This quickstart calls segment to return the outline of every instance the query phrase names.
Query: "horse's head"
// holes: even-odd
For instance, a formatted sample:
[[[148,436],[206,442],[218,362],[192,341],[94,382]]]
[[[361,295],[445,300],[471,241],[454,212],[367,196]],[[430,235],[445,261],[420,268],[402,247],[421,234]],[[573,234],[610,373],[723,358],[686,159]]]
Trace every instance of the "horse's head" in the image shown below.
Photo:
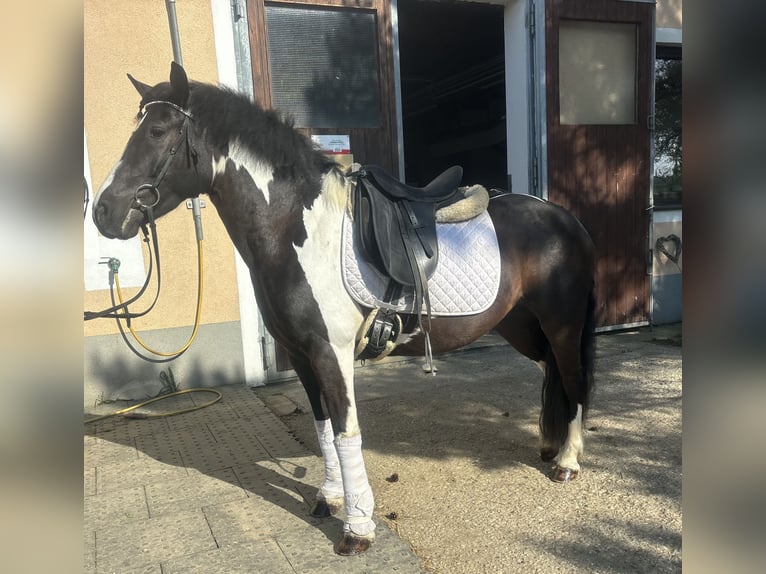
[[[199,156],[195,144],[195,132],[192,115],[188,110],[190,91],[186,73],[180,65],[171,63],[170,81],[151,86],[142,83],[127,75],[141,96],[137,127],[132,134],[120,159],[112,169],[96,195],[93,207],[94,222],[101,233],[110,238],[126,239],[134,236],[146,218],[148,210],[152,210],[154,217],[159,217],[169,212],[185,199],[196,196],[205,191],[201,186]]]

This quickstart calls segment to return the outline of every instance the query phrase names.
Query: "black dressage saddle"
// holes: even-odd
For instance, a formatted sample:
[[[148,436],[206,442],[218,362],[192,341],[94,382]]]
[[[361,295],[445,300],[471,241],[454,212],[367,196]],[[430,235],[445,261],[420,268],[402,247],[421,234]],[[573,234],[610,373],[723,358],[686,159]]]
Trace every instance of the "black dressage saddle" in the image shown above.
[[[399,298],[405,289],[413,293],[413,314],[417,316],[419,325],[424,335],[429,368],[434,372],[430,344],[430,301],[428,291],[428,280],[435,271],[438,261],[438,246],[436,230],[436,212],[438,207],[450,201],[456,195],[462,176],[462,166],[452,166],[423,188],[411,187],[400,182],[379,166],[367,165],[351,174],[357,181],[353,202],[354,228],[362,256],[390,280],[381,307],[370,314],[365,333],[362,338],[364,348],[358,351],[358,359],[379,358],[391,352],[403,325],[391,304]],[[427,318],[423,322],[423,311]]]
[[[357,178],[354,202],[354,218],[362,252],[366,258],[382,273],[403,287],[420,289],[432,275],[438,262],[438,246],[436,232],[436,210],[442,204],[449,201],[457,192],[462,176],[462,169],[459,165],[449,168],[423,188],[411,187],[400,182],[379,166],[366,165],[354,174]]]

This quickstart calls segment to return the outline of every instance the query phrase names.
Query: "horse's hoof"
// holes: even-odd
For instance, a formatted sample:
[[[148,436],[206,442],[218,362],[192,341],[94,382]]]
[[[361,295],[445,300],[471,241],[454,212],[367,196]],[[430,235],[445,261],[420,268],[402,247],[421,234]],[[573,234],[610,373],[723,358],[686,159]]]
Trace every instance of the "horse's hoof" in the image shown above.
[[[570,469],[556,466],[551,475],[551,479],[555,482],[562,483],[567,483],[572,481],[576,479],[579,474],[579,470]]]
[[[343,537],[334,547],[335,553],[342,556],[352,556],[361,554],[367,551],[374,541],[374,536],[365,537],[346,532]]]
[[[336,500],[331,499],[317,498],[310,512],[311,516],[319,518],[327,518],[339,514],[343,508],[344,499],[342,498]]]
[[[558,454],[558,450],[551,447],[543,447],[540,449],[540,453],[541,459],[545,462],[549,462],[553,460]]]

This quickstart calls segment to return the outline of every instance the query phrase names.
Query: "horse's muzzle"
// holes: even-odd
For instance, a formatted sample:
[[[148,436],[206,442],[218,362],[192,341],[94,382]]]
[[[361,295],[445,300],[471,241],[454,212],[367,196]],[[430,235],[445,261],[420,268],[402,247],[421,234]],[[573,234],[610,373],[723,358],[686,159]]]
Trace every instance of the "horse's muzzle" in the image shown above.
[[[116,217],[115,210],[111,209],[101,201],[93,206],[93,220],[100,233],[105,237],[111,239],[119,239],[124,240],[136,236],[140,227],[145,221],[145,215],[142,210],[129,206],[127,212],[121,220]]]

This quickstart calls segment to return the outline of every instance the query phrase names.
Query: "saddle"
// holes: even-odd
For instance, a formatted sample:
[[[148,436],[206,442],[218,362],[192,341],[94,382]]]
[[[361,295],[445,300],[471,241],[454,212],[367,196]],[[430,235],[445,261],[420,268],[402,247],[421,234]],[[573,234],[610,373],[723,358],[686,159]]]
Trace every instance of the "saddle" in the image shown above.
[[[423,188],[409,186],[400,182],[379,166],[366,165],[350,175],[357,179],[353,203],[355,230],[363,256],[379,271],[390,279],[385,298],[387,302],[397,299],[405,287],[414,290],[414,307],[413,311],[426,338],[426,353],[430,361],[430,303],[428,293],[428,279],[434,274],[438,261],[438,245],[436,231],[436,211],[439,206],[448,202],[457,192],[462,176],[462,166],[452,166]],[[373,348],[377,348],[394,339],[402,325],[393,312],[378,313],[369,333],[374,335]],[[424,305],[427,322],[423,324],[422,317]]]
[[[436,210],[438,205],[447,201],[456,194],[462,175],[462,167],[452,166],[423,188],[408,186],[398,181],[379,166],[367,165],[355,173],[357,180],[354,202],[354,218],[362,250],[368,259],[379,271],[405,287],[415,287],[421,280],[430,278],[438,262],[438,244],[436,238]]]

